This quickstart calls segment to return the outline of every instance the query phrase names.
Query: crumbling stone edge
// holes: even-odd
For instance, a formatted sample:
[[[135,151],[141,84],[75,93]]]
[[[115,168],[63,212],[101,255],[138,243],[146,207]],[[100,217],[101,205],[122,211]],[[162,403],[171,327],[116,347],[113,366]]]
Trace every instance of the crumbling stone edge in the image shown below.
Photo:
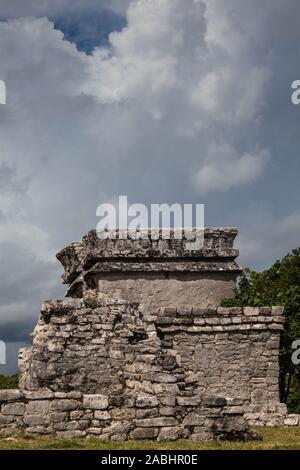
[[[187,439],[202,441],[227,439],[244,441],[261,437],[249,426],[296,426],[300,424],[300,415],[288,415],[286,406],[278,401],[278,365],[279,339],[284,320],[282,307],[249,308],[164,308],[152,311],[147,307],[105,297],[91,291],[82,299],[67,298],[61,301],[48,301],[43,306],[40,318],[34,332],[33,346],[21,353],[20,370],[20,390],[0,390],[0,429],[3,434],[20,432],[68,437],[95,436],[103,440],[168,440]],[[221,373],[217,381],[213,380],[212,363]],[[93,373],[96,379],[94,387],[101,387],[101,393],[93,387]],[[210,366],[205,352],[210,354]]]

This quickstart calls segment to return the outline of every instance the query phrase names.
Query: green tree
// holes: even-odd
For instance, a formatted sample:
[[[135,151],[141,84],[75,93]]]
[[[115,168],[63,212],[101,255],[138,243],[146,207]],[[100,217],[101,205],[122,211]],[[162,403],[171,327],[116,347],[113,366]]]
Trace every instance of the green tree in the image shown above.
[[[18,375],[8,376],[0,375],[0,389],[11,389],[18,388],[18,382],[19,380]]]
[[[280,356],[280,375],[279,379],[280,395],[281,402],[287,403],[290,411],[295,412],[300,412],[300,366],[294,365],[292,361],[292,355],[294,351],[292,348],[293,341],[300,340],[300,247],[287,254],[282,260],[277,262],[267,270],[261,272],[257,272],[250,269],[245,269],[240,278],[239,284],[236,290],[236,296],[234,300],[224,300],[222,306],[270,306],[279,305],[284,306],[285,315],[286,319],[285,326],[281,341]]]

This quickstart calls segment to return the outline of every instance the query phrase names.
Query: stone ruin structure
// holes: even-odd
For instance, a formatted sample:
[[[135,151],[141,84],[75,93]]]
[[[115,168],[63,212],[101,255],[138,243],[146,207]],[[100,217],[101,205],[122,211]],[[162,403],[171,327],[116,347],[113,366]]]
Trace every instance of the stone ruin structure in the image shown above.
[[[88,233],[81,242],[71,244],[57,255],[65,270],[63,281],[69,285],[65,299],[45,301],[33,336],[33,346],[20,351],[19,361],[20,377],[19,390],[0,390],[0,429],[4,432],[21,430],[29,433],[54,434],[61,436],[94,436],[110,440],[144,439],[166,440],[179,439],[207,440],[212,439],[247,439],[259,437],[249,426],[264,425],[299,425],[299,415],[287,415],[286,405],[280,403],[278,386],[280,333],[284,322],[282,307],[242,308],[220,308],[221,300],[233,297],[240,268],[235,260],[239,252],[232,247],[238,230],[230,228],[205,229],[204,246],[195,252],[186,250],[187,236],[180,240],[173,231],[169,239],[162,239],[159,231],[156,237],[134,232],[126,239],[99,239],[95,231]]]

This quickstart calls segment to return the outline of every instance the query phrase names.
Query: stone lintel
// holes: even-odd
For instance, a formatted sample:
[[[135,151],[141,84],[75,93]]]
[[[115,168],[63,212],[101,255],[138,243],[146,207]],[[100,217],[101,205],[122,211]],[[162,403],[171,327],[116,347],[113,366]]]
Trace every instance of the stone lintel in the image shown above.
[[[198,230],[191,236],[191,231],[184,232],[182,238],[178,240],[178,230],[171,230],[169,238],[163,238],[163,231],[157,231],[157,236],[152,236],[150,231],[145,234],[145,232],[128,231],[128,239],[111,239],[111,232],[107,232],[108,239],[102,239],[97,236],[97,232],[93,230],[83,237],[81,242],[72,243],[57,254],[57,258],[62,264],[65,270],[63,277],[63,283],[71,284],[80,274],[89,270],[97,263],[109,263],[104,266],[107,271],[111,263],[127,260],[136,264],[142,265],[154,260],[161,263],[153,266],[153,270],[163,270],[162,264],[166,262],[177,261],[177,270],[201,270],[199,266],[203,265],[202,270],[241,272],[234,260],[239,254],[238,250],[233,248],[233,243],[239,231],[235,228],[204,228],[204,244],[200,249],[191,250],[187,248],[193,237],[203,232]],[[196,268],[178,268],[181,260],[188,266],[195,264]],[[117,269],[122,270],[122,264],[117,264]],[[220,269],[216,268],[220,262]],[[138,270],[144,270],[141,266]],[[126,264],[127,268],[131,266]]]

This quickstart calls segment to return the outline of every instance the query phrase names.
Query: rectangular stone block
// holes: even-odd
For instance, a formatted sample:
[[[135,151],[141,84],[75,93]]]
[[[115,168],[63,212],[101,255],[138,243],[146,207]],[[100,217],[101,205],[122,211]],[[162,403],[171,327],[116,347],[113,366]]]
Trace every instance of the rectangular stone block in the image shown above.
[[[232,323],[232,321],[231,317],[227,316],[229,317],[221,318],[220,319],[220,325],[227,325]]]
[[[111,415],[106,411],[102,411],[96,410],[94,413],[95,419],[103,421],[106,421],[111,419]]]
[[[175,383],[177,380],[175,376],[170,374],[164,373],[153,373],[151,379],[153,380],[151,381],[162,383]]]
[[[168,394],[172,393],[174,394],[178,394],[179,390],[179,388],[177,384],[165,384],[159,383],[161,384],[155,384],[153,385],[154,393],[158,395],[163,394]]]
[[[9,403],[1,406],[1,413],[4,415],[10,415],[21,416],[24,414],[25,410],[25,404],[23,403]]]
[[[175,416],[176,412],[176,408],[174,407],[160,407],[159,410],[159,414],[162,416]]]
[[[158,415],[158,408],[156,407],[154,408],[149,408],[143,409],[145,408],[137,409],[136,412],[136,418],[138,419],[142,419],[152,417],[157,417]]]
[[[230,314],[233,315],[242,315],[243,311],[244,310],[240,307],[230,307],[229,310]]]
[[[51,402],[51,410],[54,411],[71,411],[79,409],[82,407],[81,402],[76,400],[66,399],[55,399],[55,400]]]
[[[169,427],[161,428],[160,431],[159,435],[157,439],[159,442],[166,441],[174,441],[178,439],[179,439],[181,432],[182,434],[183,428],[178,426],[179,427]]]
[[[158,429],[153,427],[147,428],[140,427],[142,428],[137,428],[133,430],[130,434],[130,439],[137,440],[149,440],[157,438],[159,431]]]
[[[157,397],[153,396],[145,396],[141,395],[136,397],[136,406],[139,408],[148,408],[155,407],[158,405],[158,401]]]
[[[140,420],[135,420],[136,426],[139,427],[161,427],[176,426],[178,423],[176,419],[172,417],[159,417],[157,418],[151,418]]]
[[[210,326],[202,326],[204,327],[198,326],[190,326],[192,327],[187,327],[187,331],[190,333],[205,333],[212,332],[212,327]]]
[[[40,401],[34,400],[27,403],[26,408],[26,414],[31,415],[42,415],[46,416],[49,412],[50,405],[50,401],[44,400]]]
[[[201,402],[201,398],[200,396],[182,397],[178,396],[177,399],[177,404],[180,406],[198,406]]]
[[[102,429],[98,427],[91,427],[87,429],[87,434],[98,435],[100,435],[102,431]]]
[[[259,314],[259,308],[257,307],[244,307],[243,311],[246,316],[258,316]]]
[[[177,315],[180,316],[192,316],[192,308],[189,308],[181,307],[177,309]]]
[[[288,417],[284,419],[284,425],[287,426],[298,426],[300,422],[300,415],[289,415]]]
[[[83,395],[83,408],[85,409],[100,410],[105,410],[107,409],[109,404],[108,399],[108,397],[103,395],[99,395],[94,394],[96,395]]]
[[[201,308],[193,308],[192,311],[192,315],[196,317],[205,316],[205,309]]]
[[[28,415],[26,413],[23,419],[25,425],[30,426],[45,426],[49,420],[49,416],[45,415],[33,414],[35,415]]]
[[[9,424],[17,422],[16,421],[16,416],[12,415],[4,415],[0,413],[0,426],[5,426]]]
[[[194,325],[197,326],[205,326],[206,322],[206,319],[205,318],[197,317],[194,320]]]
[[[66,420],[67,416],[67,412],[51,412],[49,416],[50,422],[55,423],[64,422]],[[72,417],[71,418],[72,420]]]
[[[54,392],[49,389],[45,388],[42,388],[42,389],[35,391],[29,391],[25,390],[24,389],[23,394],[27,400],[40,400],[54,398]]]
[[[225,398],[216,396],[204,396],[202,399],[202,405],[208,407],[222,407],[227,405],[227,402]]]
[[[205,418],[199,414],[195,412],[192,412],[187,415],[184,420],[183,423],[184,426],[203,426],[204,424]]]
[[[230,315],[230,309],[228,308],[222,307],[218,307],[217,310],[217,314],[220,315]]]
[[[20,390],[16,389],[2,389],[4,390],[0,390],[0,402],[4,402],[13,401],[19,400],[21,398],[21,394]]]

